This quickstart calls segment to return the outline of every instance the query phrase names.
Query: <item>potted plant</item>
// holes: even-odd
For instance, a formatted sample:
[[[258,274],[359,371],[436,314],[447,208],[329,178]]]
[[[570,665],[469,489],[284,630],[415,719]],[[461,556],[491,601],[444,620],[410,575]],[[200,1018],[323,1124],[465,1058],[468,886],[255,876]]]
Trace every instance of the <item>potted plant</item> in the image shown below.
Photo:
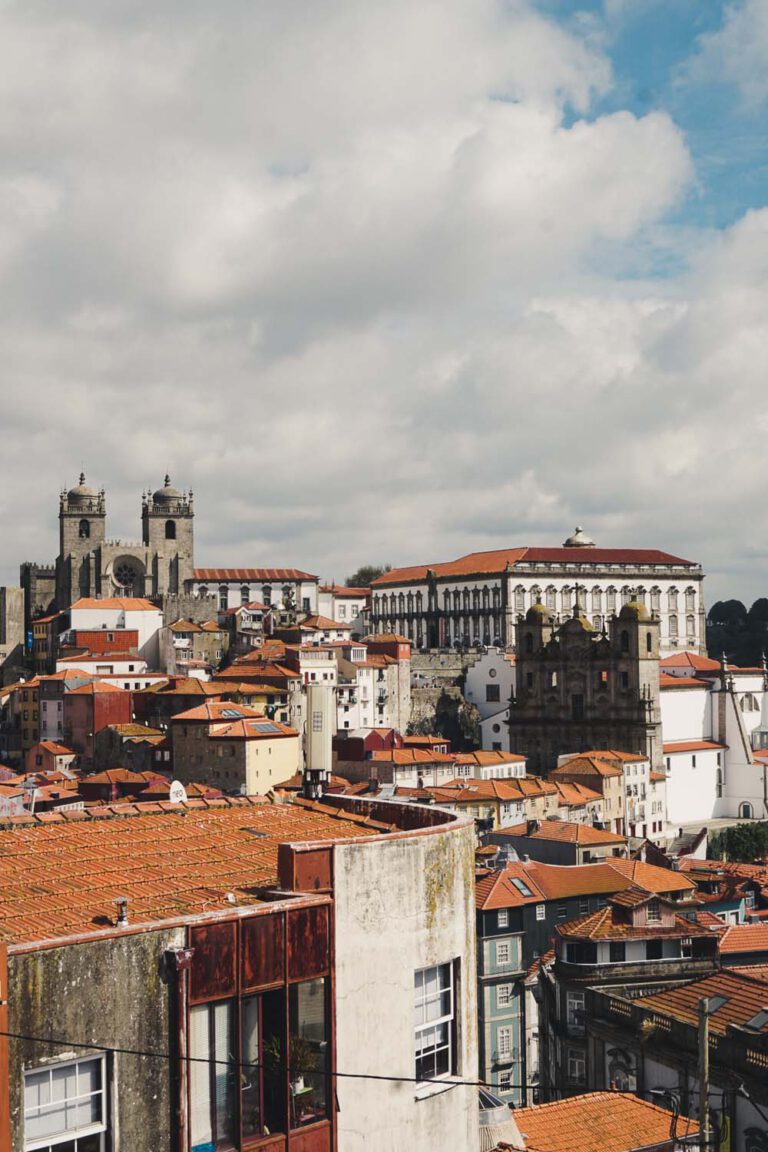
[[[291,1034],[289,1045],[289,1070],[292,1095],[298,1095],[305,1090],[304,1077],[315,1071],[317,1066],[316,1054],[309,1041],[302,1036]]]

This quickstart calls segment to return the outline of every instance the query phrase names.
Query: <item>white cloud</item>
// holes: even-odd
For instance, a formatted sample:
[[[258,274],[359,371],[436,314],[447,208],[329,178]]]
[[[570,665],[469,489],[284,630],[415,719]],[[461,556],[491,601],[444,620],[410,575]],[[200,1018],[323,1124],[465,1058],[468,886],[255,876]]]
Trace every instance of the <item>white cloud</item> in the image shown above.
[[[689,64],[687,71],[690,79],[710,83],[715,80],[731,84],[737,88],[746,104],[754,107],[763,104],[768,98],[768,6],[764,0],[742,0],[726,7],[721,28],[700,37],[698,51]]]
[[[738,526],[727,514],[728,485],[716,483],[708,498],[724,524],[706,531],[699,511],[713,472],[763,415],[755,352],[760,341],[765,222],[758,213],[701,254],[691,277],[637,284],[599,270],[599,246],[643,243],[690,184],[693,168],[681,133],[663,113],[593,115],[592,100],[612,83],[602,52],[538,15],[531,4],[441,0],[309,3],[304,0],[164,0],[154,3],[25,1],[0,7],[0,189],[24,189],[8,243],[0,229],[0,309],[5,437],[0,492],[4,577],[11,580],[19,560],[53,555],[57,491],[85,465],[91,481],[107,485],[112,532],[135,534],[141,490],[170,470],[176,483],[195,486],[199,562],[295,564],[339,579],[364,561],[438,559],[472,548],[560,540],[577,520],[605,542],[666,546],[727,567]],[[727,395],[741,388],[739,410],[729,412]]]

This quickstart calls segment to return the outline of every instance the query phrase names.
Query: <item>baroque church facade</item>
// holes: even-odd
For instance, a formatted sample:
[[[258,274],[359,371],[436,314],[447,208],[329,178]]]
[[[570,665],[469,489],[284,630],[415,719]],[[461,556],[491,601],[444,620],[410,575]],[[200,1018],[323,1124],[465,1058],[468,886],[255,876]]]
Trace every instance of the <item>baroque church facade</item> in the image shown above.
[[[97,491],[86,483],[85,475],[81,473],[78,485],[60,494],[59,517],[59,553],[54,564],[42,565],[27,562],[21,566],[21,585],[24,590],[26,627],[34,617],[50,610],[63,610],[82,597],[149,597],[162,599],[182,595],[193,577],[194,557],[194,520],[193,493],[177,490],[166,475],[164,485],[156,491],[142,493],[141,542],[131,543],[108,539],[106,532],[106,496],[103,488]]]

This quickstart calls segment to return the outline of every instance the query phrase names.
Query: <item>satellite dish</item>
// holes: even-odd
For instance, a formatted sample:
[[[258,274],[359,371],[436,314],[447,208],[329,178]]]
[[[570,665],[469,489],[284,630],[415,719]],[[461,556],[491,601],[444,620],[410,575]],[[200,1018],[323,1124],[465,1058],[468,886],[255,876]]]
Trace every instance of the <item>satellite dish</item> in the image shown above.
[[[177,780],[173,780],[170,786],[169,793],[169,801],[172,803],[185,803],[187,800],[187,794],[185,788],[181,782]]]

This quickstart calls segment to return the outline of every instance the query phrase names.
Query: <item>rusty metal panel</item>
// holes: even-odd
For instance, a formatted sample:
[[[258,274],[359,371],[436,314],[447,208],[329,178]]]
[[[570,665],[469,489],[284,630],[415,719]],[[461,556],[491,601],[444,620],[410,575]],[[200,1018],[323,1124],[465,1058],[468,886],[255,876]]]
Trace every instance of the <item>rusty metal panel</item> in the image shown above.
[[[277,912],[271,915],[259,915],[241,920],[241,986],[243,991],[250,991],[285,982],[284,947],[284,914]]]
[[[234,921],[227,921],[191,929],[190,946],[195,950],[190,970],[190,1001],[196,1002],[233,996],[236,991],[236,925]]]
[[[330,892],[332,888],[332,850],[331,846],[305,851],[296,851],[292,844],[280,844],[278,848],[278,872],[280,887],[287,891],[320,892]]]
[[[0,1152],[11,1152],[12,1147],[10,1113],[10,1101],[8,1089],[9,1067],[9,1039],[6,1034],[9,1030],[8,991],[7,949],[6,943],[0,943]]]
[[[290,1152],[330,1152],[331,1146],[331,1127],[329,1122],[325,1122],[304,1130],[295,1131],[290,1135],[289,1146]]]
[[[330,942],[329,909],[328,905],[321,905],[292,910],[288,911],[288,963],[290,980],[308,979],[325,975],[329,972],[330,962]]]

